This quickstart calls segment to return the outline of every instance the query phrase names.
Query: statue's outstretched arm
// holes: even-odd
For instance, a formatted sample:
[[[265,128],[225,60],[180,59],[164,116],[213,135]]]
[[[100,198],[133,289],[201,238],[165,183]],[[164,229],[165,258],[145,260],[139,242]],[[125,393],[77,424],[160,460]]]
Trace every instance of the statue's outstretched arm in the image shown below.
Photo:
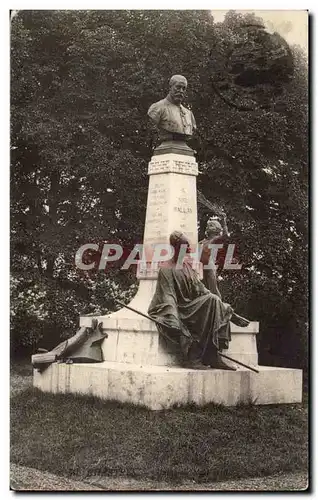
[[[223,236],[228,237],[230,236],[228,229],[227,223],[226,216],[225,212],[222,212],[220,216],[220,221],[222,228]]]

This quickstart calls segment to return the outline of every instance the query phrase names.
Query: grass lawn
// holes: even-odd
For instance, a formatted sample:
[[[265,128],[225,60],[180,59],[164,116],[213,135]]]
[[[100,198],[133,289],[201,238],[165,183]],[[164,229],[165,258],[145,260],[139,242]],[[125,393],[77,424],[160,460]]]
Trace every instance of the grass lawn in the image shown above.
[[[130,405],[102,401],[95,398],[45,394],[35,389],[29,388],[11,397],[11,462],[70,477],[75,476],[83,478],[95,475],[122,476],[160,480],[178,481],[188,479],[202,482],[271,475],[276,473],[307,470],[307,405],[303,404],[268,406],[253,406],[225,407],[210,405],[203,408],[187,407],[163,411],[152,411]]]

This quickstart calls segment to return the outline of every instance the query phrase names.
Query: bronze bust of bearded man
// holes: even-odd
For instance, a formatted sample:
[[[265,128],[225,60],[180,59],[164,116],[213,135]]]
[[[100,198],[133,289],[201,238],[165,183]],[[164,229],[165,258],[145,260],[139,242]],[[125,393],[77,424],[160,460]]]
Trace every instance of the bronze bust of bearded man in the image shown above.
[[[148,115],[159,131],[159,140],[164,143],[155,150],[155,154],[163,154],[170,151],[162,150],[165,148],[174,148],[177,150],[172,152],[180,152],[183,154],[194,155],[193,150],[186,145],[186,141],[192,137],[196,130],[196,124],[193,112],[181,104],[185,96],[187,86],[187,81],[185,77],[181,75],[175,75],[171,77],[169,84],[169,93],[165,98],[151,105],[148,111]]]

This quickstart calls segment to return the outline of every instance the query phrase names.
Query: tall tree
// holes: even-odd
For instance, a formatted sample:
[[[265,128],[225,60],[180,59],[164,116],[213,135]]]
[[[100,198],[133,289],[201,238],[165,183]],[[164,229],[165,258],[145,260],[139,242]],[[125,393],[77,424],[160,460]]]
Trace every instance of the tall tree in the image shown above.
[[[11,181],[12,274],[19,279],[17,293],[38,283],[46,290],[47,312],[45,325],[60,331],[71,328],[80,309],[88,312],[97,306],[110,308],[115,304],[102,296],[115,280],[122,285],[111,293],[112,297],[133,282],[133,277],[113,268],[108,281],[100,274],[78,273],[74,267],[74,254],[81,244],[89,242],[118,241],[129,247],[134,243],[142,241],[148,181],[146,172],[152,149],[152,138],[147,125],[147,110],[150,104],[166,94],[169,78],[176,73],[185,74],[189,84],[189,105],[193,108],[198,124],[198,135],[193,143],[200,166],[199,188],[207,198],[220,203],[227,211],[234,241],[239,245],[244,265],[241,273],[224,273],[223,294],[252,319],[261,321],[261,353],[265,354],[268,343],[276,356],[282,356],[284,363],[303,363],[305,342],[307,273],[307,73],[303,54],[298,49],[289,47],[277,34],[271,35],[262,27],[262,20],[254,16],[229,12],[222,23],[215,23],[209,11],[21,11],[12,19],[11,94],[12,158]],[[72,297],[72,303],[68,308],[70,321],[66,321],[65,297]],[[20,315],[14,326],[17,340],[22,319]],[[23,300],[14,299],[13,303],[23,307]],[[296,342],[289,342],[291,334]]]

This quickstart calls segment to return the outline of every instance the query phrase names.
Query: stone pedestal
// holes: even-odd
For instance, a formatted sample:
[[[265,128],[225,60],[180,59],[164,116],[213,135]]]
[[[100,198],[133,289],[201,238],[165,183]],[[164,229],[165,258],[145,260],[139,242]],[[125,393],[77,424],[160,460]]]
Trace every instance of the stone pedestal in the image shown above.
[[[102,345],[104,362],[96,364],[65,364],[55,363],[42,372],[34,371],[34,386],[44,391],[95,395],[105,399],[140,404],[154,410],[190,403],[201,405],[212,402],[227,405],[242,403],[267,404],[300,402],[302,398],[302,371],[298,370],[258,366],[256,339],[259,327],[258,322],[251,322],[247,328],[241,328],[231,324],[232,339],[227,354],[240,361],[259,368],[260,374],[241,368],[235,372],[214,369],[203,371],[180,368],[178,354],[160,337],[153,322],[123,307],[115,313],[96,317],[108,334]],[[186,234],[193,246],[197,245],[197,211],[196,178],[199,169],[193,155],[166,153],[152,156],[148,171],[149,183],[144,239],[144,260],[138,267],[139,289],[130,306],[146,314],[156,286],[157,270],[152,264],[153,245],[168,243],[172,231],[179,230]],[[80,326],[91,327],[92,315],[80,317]]]
[[[198,166],[194,157],[175,154],[164,154],[152,157],[148,170],[149,178],[149,184],[146,217],[144,235],[144,244],[147,260],[151,260],[152,252],[152,245],[164,244],[168,244],[170,234],[175,230],[181,231],[186,235],[193,246],[197,245],[197,208],[196,185],[196,177],[198,174]],[[143,280],[143,276],[139,274],[139,278]]]
[[[189,156],[169,153],[153,156],[148,166],[149,183],[144,238],[144,262],[140,262],[137,271],[139,286],[137,294],[129,305],[146,314],[155,291],[158,271],[153,262],[154,245],[169,243],[169,235],[175,230],[179,230],[186,234],[191,244],[195,248],[197,244],[197,212],[196,179],[198,172],[198,166],[193,156]],[[128,309],[124,308],[112,314],[98,317],[98,321],[103,323],[103,328],[107,330],[108,336],[102,347],[105,361],[154,365],[159,366],[180,364],[177,354],[158,334],[155,324]],[[91,326],[92,316],[87,317],[82,316],[80,320],[80,326]]]
[[[261,404],[296,403],[301,401],[302,371],[293,369],[259,366],[259,374],[243,369],[234,372],[223,370],[190,370],[178,367],[133,364],[131,363],[105,362],[97,364],[75,364],[71,365],[55,363],[42,373],[34,372],[34,386],[44,391],[55,393],[64,393],[83,394],[95,396],[108,400],[133,403],[137,405],[145,406],[152,410],[159,410],[192,403],[202,406],[209,403],[222,404],[226,406],[231,406],[239,404]]]

